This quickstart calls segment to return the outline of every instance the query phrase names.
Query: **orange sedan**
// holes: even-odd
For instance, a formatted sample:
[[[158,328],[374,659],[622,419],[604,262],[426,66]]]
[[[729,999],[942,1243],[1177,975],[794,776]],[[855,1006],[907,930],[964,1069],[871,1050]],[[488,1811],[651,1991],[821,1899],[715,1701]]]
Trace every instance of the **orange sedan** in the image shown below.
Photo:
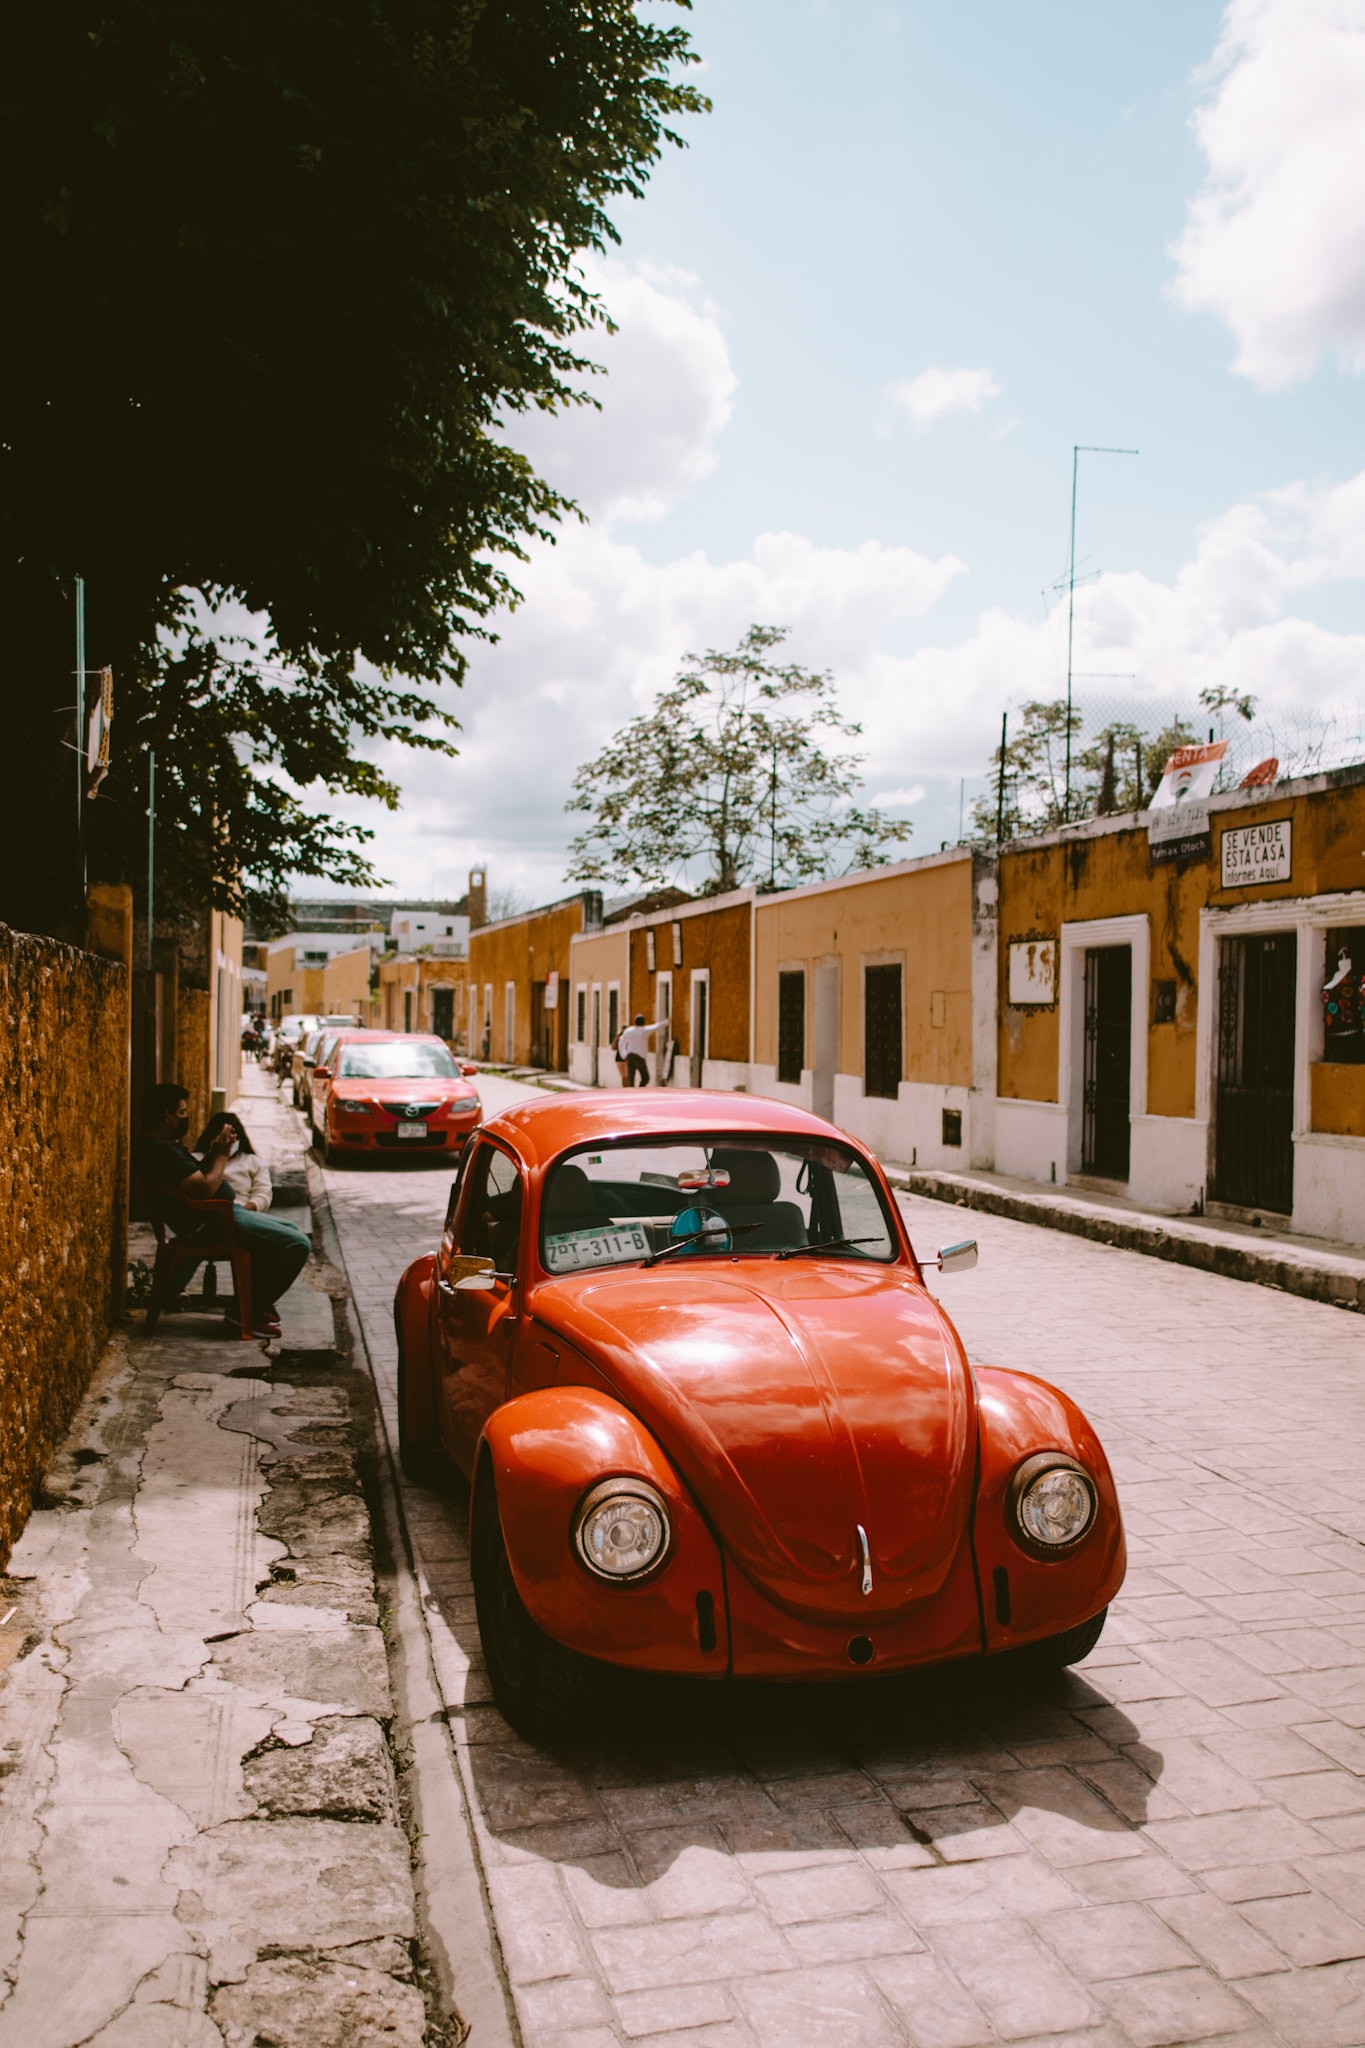
[[[1091,1424],[1063,1391],[1007,1367],[973,1367],[923,1271],[974,1265],[971,1241],[918,1255],[881,1166],[866,1147],[819,1119],[769,1100],[661,1090],[575,1094],[516,1105],[482,1127],[463,1157],[439,1247],[407,1268],[397,1290],[399,1447],[410,1477],[434,1470],[443,1451],[472,1481],[472,1577],[493,1697],[523,1735],[551,1734],[591,1704],[602,1665],[713,1677],[848,1679],[1015,1650],[1056,1669],[1092,1650],[1126,1569],[1122,1519],[1108,1462]]]
[[[483,1115],[478,1091],[442,1040],[430,1035],[373,1033],[346,1038],[337,1046],[328,1076],[325,1102],[317,1119],[318,1143],[324,1162],[333,1165],[351,1154],[457,1152]]]

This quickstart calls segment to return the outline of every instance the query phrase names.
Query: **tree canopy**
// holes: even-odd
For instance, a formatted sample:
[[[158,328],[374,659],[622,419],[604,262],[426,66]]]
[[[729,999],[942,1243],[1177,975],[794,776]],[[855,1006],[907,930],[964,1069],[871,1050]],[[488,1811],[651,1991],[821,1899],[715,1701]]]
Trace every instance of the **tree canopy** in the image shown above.
[[[825,737],[853,738],[862,728],[840,717],[831,675],[768,659],[787,637],[786,629],[753,625],[734,651],[693,655],[650,712],[635,719],[576,774],[568,811],[587,813],[592,821],[572,843],[572,878],[609,884],[634,881],[650,887],[685,879],[716,895],[753,881],[763,888],[786,887],[843,870],[884,864],[912,827],[850,801],[861,782],[860,756],[825,751]]]
[[[65,817],[72,773],[59,722],[72,697],[71,578],[87,580],[90,664],[116,667],[113,767],[90,818],[104,872],[136,871],[148,744],[156,743],[172,890],[229,901],[238,861],[269,891],[291,871],[357,882],[369,873],[356,838],[307,805],[309,785],[394,799],[392,787],[353,754],[353,733],[448,747],[452,712],[439,687],[460,681],[469,637],[487,633],[528,535],[547,531],[566,508],[506,443],[511,416],[582,397],[584,338],[605,316],[575,267],[578,254],[615,239],[609,208],[641,187],[678,117],[706,104],[680,74],[692,55],[684,29],[641,14],[632,0],[237,0],[73,0],[72,6],[22,9],[9,24],[0,101],[0,237],[9,312],[0,330],[0,597],[7,621],[7,713],[32,767],[10,842]],[[227,605],[266,619],[264,657],[232,645],[215,610]]]

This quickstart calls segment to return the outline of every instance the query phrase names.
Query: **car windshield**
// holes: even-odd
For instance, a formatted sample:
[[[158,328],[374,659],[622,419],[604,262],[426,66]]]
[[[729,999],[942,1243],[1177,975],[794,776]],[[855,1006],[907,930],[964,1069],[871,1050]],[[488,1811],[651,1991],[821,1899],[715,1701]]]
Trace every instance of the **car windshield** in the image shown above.
[[[459,1078],[459,1069],[448,1051],[441,1045],[393,1041],[352,1044],[340,1050],[336,1078],[395,1079],[438,1079]]]
[[[827,1244],[848,1258],[886,1262],[898,1256],[897,1240],[876,1183],[857,1154],[835,1142],[771,1134],[692,1141],[672,1137],[575,1149],[554,1163],[541,1206],[542,1262],[552,1275],[639,1262],[663,1253],[672,1261],[708,1255],[783,1254]]]

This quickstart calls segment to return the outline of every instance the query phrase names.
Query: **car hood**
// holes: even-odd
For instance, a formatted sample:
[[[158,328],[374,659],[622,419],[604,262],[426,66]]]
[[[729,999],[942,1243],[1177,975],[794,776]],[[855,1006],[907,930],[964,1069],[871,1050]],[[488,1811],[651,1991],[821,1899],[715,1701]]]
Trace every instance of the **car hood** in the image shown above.
[[[537,1290],[534,1313],[593,1356],[618,1395],[646,1423],[692,1488],[736,1563],[771,1599],[811,1619],[885,1618],[938,1591],[958,1550],[970,1510],[977,1424],[971,1378],[954,1331],[939,1307],[903,1268],[868,1270],[843,1262],[802,1260],[735,1274],[691,1267],[558,1279]],[[873,1590],[864,1594],[860,1524],[869,1544]]]

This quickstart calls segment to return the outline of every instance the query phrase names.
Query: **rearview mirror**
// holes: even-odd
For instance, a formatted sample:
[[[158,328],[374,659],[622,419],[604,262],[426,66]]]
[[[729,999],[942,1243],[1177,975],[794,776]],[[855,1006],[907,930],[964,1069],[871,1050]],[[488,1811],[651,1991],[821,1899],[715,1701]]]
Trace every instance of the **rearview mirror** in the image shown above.
[[[978,1262],[978,1246],[976,1240],[963,1240],[941,1248],[935,1262],[943,1273],[974,1269]]]

